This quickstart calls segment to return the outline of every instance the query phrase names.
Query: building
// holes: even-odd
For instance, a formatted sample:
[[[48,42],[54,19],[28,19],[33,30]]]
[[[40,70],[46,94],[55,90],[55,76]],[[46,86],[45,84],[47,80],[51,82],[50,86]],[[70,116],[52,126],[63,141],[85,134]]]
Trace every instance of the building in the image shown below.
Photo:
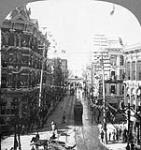
[[[21,125],[21,131],[28,131],[32,128],[33,124],[39,124],[39,113],[45,112],[47,113],[49,106],[50,108],[51,103],[48,97],[48,88],[51,83],[50,78],[51,71],[48,66],[47,59],[47,54],[48,50],[49,42],[46,38],[46,36],[42,34],[39,30],[38,24],[37,20],[30,18],[30,12],[24,7],[19,7],[12,11],[9,18],[4,20],[1,30],[1,34],[2,42],[1,40],[2,49],[1,47],[2,61],[2,79],[1,90],[0,113],[0,117],[2,129],[3,132],[11,132],[18,122],[19,127]],[[44,106],[40,111],[39,104],[40,102],[42,107],[44,103]],[[41,101],[39,101],[39,93],[41,93]],[[41,82],[41,75],[42,77],[42,85]]]
[[[130,125],[131,131],[130,131],[133,135],[134,139],[134,143],[139,144],[141,141],[141,43],[138,43],[138,44],[127,46],[124,51],[125,61],[125,82],[124,80],[125,88],[125,92],[124,103],[127,107],[127,105],[130,106],[125,108],[129,110],[130,110],[130,116],[128,116],[128,119],[130,119]]]
[[[92,106],[102,109],[103,106],[105,109],[105,103],[108,108],[106,111],[106,122],[117,123],[125,121],[126,117],[121,112],[119,109],[119,105],[124,101],[124,83],[123,85],[124,77],[124,63],[123,44],[121,38],[109,37],[99,34],[101,35],[96,35],[94,38],[94,44],[93,49],[91,52],[90,64],[87,68],[86,74],[87,74],[85,78],[87,79],[88,90],[90,94],[90,98],[92,101]],[[103,96],[105,97],[105,101],[103,100]],[[103,86],[105,87],[104,92],[103,90]],[[103,81],[104,78],[104,83]]]
[[[51,65],[52,74],[54,70],[54,67],[58,64],[60,64],[60,68],[63,76],[64,77],[64,81],[66,81],[67,83],[68,77],[68,63],[67,59],[55,58],[51,58],[53,59],[48,59],[48,63],[50,67]]]
[[[65,81],[68,77],[68,63],[67,59],[61,59],[61,66],[62,72],[65,78]]]
[[[123,82],[124,78],[123,79],[124,69],[124,59],[123,52],[122,48],[107,48],[108,53],[109,57],[109,59],[107,63],[109,63],[110,68],[109,69],[109,74],[107,79],[105,79],[105,87],[106,99],[109,103],[113,104],[111,103],[115,103],[117,109],[121,101],[123,101],[124,97],[124,86]],[[105,62],[104,63],[105,65]]]
[[[94,48],[92,52],[91,61],[91,82],[93,86],[95,86],[96,80],[98,75],[98,81],[102,80],[103,75],[102,74],[102,70],[104,69],[105,91],[106,99],[108,103],[115,104],[117,108],[121,100],[123,101],[124,93],[123,87],[124,89],[123,83],[124,65],[123,46],[121,43],[121,38],[107,37],[104,35],[99,34],[101,35],[96,35],[94,39]],[[99,97],[103,98],[102,97],[102,92],[100,92]],[[101,89],[102,91],[102,86]]]

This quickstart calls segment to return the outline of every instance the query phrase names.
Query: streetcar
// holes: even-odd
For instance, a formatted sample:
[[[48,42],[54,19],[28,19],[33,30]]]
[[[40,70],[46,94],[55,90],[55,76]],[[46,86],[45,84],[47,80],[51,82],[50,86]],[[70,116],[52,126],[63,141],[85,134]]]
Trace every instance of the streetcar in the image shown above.
[[[83,110],[83,106],[81,102],[82,101],[76,101],[74,107],[74,123],[77,124],[82,125],[82,120]]]

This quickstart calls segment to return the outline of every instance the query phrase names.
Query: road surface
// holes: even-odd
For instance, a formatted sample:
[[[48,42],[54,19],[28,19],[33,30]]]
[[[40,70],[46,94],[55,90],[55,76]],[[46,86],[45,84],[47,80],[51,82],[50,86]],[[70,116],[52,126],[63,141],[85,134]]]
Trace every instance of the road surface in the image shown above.
[[[43,139],[49,139],[52,133],[50,123],[53,121],[55,121],[57,125],[58,129],[58,140],[66,143],[66,146],[73,146],[75,150],[107,150],[107,148],[100,142],[99,137],[99,130],[97,125],[94,121],[92,114],[87,103],[87,100],[82,96],[82,92],[80,92],[81,95],[76,95],[72,96],[68,95],[62,100],[54,111],[49,117],[45,126],[40,132],[39,130],[40,138]],[[83,105],[83,124],[81,125],[75,125],[74,122],[74,106],[75,102],[77,96],[81,98],[81,102]],[[30,142],[32,137],[37,133],[31,133],[33,134],[26,135],[22,135],[21,138],[21,144],[22,150],[30,150],[31,148]],[[14,142],[13,143],[14,138],[15,137],[11,136],[2,141],[2,150],[8,149],[8,150],[12,147]],[[62,122],[62,118],[64,113],[65,113],[65,119],[66,117],[65,123]]]

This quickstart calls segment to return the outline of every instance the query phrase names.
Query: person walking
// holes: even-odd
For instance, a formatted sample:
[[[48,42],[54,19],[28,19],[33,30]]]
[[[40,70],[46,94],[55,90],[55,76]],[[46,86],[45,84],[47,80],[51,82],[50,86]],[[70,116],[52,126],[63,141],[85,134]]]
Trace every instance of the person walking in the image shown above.
[[[64,110],[62,118],[62,123],[65,123],[66,121],[66,112]]]
[[[123,138],[123,141],[124,143],[127,142],[127,130],[126,127],[123,131],[123,136],[122,134]]]
[[[52,121],[51,124],[52,135],[51,138],[54,139],[55,139],[56,136],[55,136],[57,132],[57,127],[54,121]]]
[[[113,142],[115,142],[116,138],[116,133],[114,129],[113,134]]]
[[[104,137],[104,131],[102,129],[101,134],[101,139],[103,143]]]
[[[116,141],[119,141],[119,130],[117,128],[116,133]]]
[[[111,141],[111,132],[109,132],[109,141]]]

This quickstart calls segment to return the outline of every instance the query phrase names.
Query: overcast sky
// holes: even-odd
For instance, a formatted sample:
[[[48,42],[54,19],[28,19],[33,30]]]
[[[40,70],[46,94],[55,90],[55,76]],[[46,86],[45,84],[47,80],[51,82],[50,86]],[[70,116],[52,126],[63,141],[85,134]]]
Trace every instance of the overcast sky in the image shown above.
[[[80,70],[88,60],[88,55],[90,50],[93,49],[93,38],[95,34],[104,34],[107,36],[121,37],[124,43],[129,45],[141,42],[141,29],[139,23],[133,14],[126,9],[120,6],[115,5],[115,11],[113,15],[109,15],[113,8],[113,4],[102,2],[98,2],[91,0],[46,0],[48,1],[35,2],[28,5],[31,9],[31,17],[39,20],[39,27],[47,27],[47,31],[51,33],[53,36],[52,38],[56,40],[58,49],[57,51],[66,50],[66,54],[65,54],[68,59],[69,63],[69,67],[78,74],[80,73]]]

